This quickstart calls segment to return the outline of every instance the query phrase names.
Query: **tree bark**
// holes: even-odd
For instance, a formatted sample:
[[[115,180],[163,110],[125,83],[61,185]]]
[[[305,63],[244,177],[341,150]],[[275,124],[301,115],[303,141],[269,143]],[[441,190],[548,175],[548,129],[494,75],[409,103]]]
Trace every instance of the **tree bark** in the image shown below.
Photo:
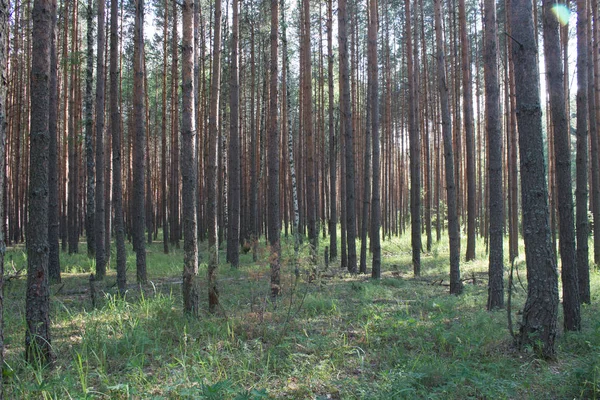
[[[379,25],[378,16],[378,5],[377,0],[370,0],[370,17],[368,33],[369,38],[368,43],[368,51],[370,75],[370,85],[371,89],[369,98],[369,102],[371,109],[371,129],[373,153],[372,154],[372,164],[373,176],[371,200],[371,246],[373,255],[372,264],[372,278],[376,279],[380,279],[381,275],[381,257],[380,228],[381,224],[380,217],[381,212],[380,195],[380,143],[379,120],[378,66],[377,43],[377,34]]]
[[[488,176],[489,182],[488,187],[489,237],[488,299],[487,304],[488,310],[499,309],[504,306],[504,298],[503,231],[504,227],[503,200],[502,153],[503,155],[500,108],[500,90],[498,74],[498,44],[497,31],[496,4],[494,0],[486,0],[484,14],[484,67],[487,135],[488,151]]]
[[[545,358],[552,358],[555,354],[555,339],[557,332],[558,296],[557,268],[551,238],[545,168],[543,153],[543,145],[537,49],[532,16],[532,0],[513,0],[509,11],[513,25],[513,57],[515,69],[516,111],[519,130],[519,145],[522,195],[523,227],[527,268],[528,293],[523,312],[521,327],[518,339],[519,345],[530,345]]]
[[[50,87],[49,100],[50,104],[49,117],[49,167],[48,171],[49,189],[48,229],[49,251],[49,276],[50,282],[57,283],[61,281],[60,266],[59,228],[58,167],[58,89],[56,35],[57,35],[56,24],[57,20],[56,1],[52,1],[52,41],[50,57]],[[89,235],[93,237],[93,229],[91,229]]]
[[[421,237],[421,218],[420,213],[421,208],[420,193],[421,188],[420,175],[420,146],[421,146],[417,120],[418,110],[417,102],[415,98],[417,89],[414,75],[414,70],[411,19],[413,17],[410,10],[410,0],[405,0],[406,16],[406,47],[408,90],[408,126],[410,142],[410,147],[411,203],[411,234],[413,271],[415,276],[420,276],[421,270],[420,252],[422,248]]]
[[[450,294],[461,294],[463,289],[460,277],[460,236],[457,206],[457,196],[454,175],[454,159],[452,141],[452,122],[450,110],[445,61],[444,49],[442,33],[441,0],[436,0],[434,4],[437,57],[438,88],[440,97],[443,143],[444,148],[445,170],[447,203],[448,225],[448,232],[450,252]]]
[[[92,0],[88,0],[87,5],[88,10],[87,21],[87,55],[85,105],[85,141],[86,163],[86,174],[87,178],[86,185],[86,210],[85,225],[88,257],[95,257],[96,248],[95,239],[95,170],[94,154],[93,133],[93,65],[93,4]]]
[[[144,196],[145,180],[145,167],[146,159],[145,150],[146,132],[144,76],[144,37],[143,33],[144,9],[144,0],[136,0],[135,6],[134,49],[133,63],[134,85],[133,108],[133,129],[135,145],[133,159],[133,203],[134,207],[133,224],[133,245],[136,256],[136,277],[138,283],[143,284],[147,283],[145,237],[145,200]]]
[[[52,0],[35,0],[32,13],[33,27],[32,61],[30,83],[31,97],[29,187],[29,211],[26,236],[27,260],[26,320],[25,349],[25,359],[31,363],[49,363],[53,361],[50,332],[48,263],[49,257],[48,232],[48,193],[49,107],[50,56],[52,23],[51,14]]]
[[[268,231],[268,237],[271,250],[270,262],[271,276],[270,286],[272,299],[275,300],[281,293],[280,270],[280,255],[281,251],[280,238],[280,229],[281,225],[279,189],[280,147],[280,137],[277,120],[278,118],[278,111],[277,107],[278,103],[278,30],[278,19],[279,15],[278,4],[278,0],[271,0],[271,22],[270,41],[271,46],[270,63],[269,126],[268,165],[269,215],[268,222],[269,226]],[[305,0],[305,13],[308,8],[308,0]]]
[[[576,257],[580,303],[590,303],[589,284],[589,257],[588,240],[589,236],[588,211],[588,128],[588,101],[587,97],[588,89],[588,50],[587,27],[588,21],[586,0],[577,0],[577,83],[577,94],[576,98],[577,112],[577,124],[576,187],[576,238],[577,244]]]
[[[96,190],[95,225],[96,259],[96,280],[103,280],[106,274],[106,249],[110,247],[105,241],[105,193],[104,176],[105,172],[104,163],[105,159],[104,142],[105,103],[104,54],[105,40],[104,17],[105,4],[103,0],[98,0],[98,7],[97,24],[98,28],[97,37],[97,70],[96,93]]]
[[[8,49],[5,43],[8,43],[7,38],[9,31],[8,17],[9,13],[9,2],[6,0],[0,1],[0,43],[3,43],[0,47],[0,162],[4,165],[6,150],[7,126],[7,73]],[[4,305],[3,299],[4,271],[5,243],[5,232],[3,228],[0,228],[0,365],[4,366],[4,321],[3,317]],[[0,173],[0,221],[4,221],[6,216],[5,213],[6,175],[5,177],[4,167]],[[52,32],[53,44],[55,44],[56,8],[56,1],[51,1],[52,13],[52,22],[51,26]],[[3,379],[0,379],[0,400],[4,399]],[[56,67],[50,69],[56,77]],[[51,84],[56,84],[56,80],[51,77]],[[54,134],[56,137],[56,126]]]
[[[335,260],[337,257],[337,197],[336,189],[337,167],[337,136],[335,132],[334,119],[334,86],[333,67],[334,63],[333,44],[333,0],[328,0],[327,7],[327,37],[328,59],[328,122],[329,144],[329,154],[330,194],[329,198],[330,204],[330,220],[329,226],[330,242],[329,246],[330,256],[330,260]]]
[[[571,149],[569,128],[567,122],[563,81],[563,67],[561,59],[561,47],[559,37],[559,27],[557,19],[552,10],[556,3],[546,0],[543,4],[544,42],[544,50],[547,79],[550,97],[550,107],[551,119],[554,136],[554,157],[556,165],[556,176],[558,195],[559,230],[560,240],[561,272],[563,291],[564,326],[566,330],[580,330],[580,311],[576,261],[574,222],[571,169]]]
[[[230,88],[230,125],[228,167],[228,176],[229,180],[228,187],[229,192],[227,198],[229,203],[228,207],[229,213],[228,219],[227,242],[227,258],[233,268],[237,268],[239,264],[240,220],[241,183],[240,146],[239,113],[239,96],[240,92],[239,83],[239,59],[238,55],[239,39],[239,0],[233,0],[232,36],[231,47],[231,65]]]
[[[125,232],[123,216],[123,192],[121,158],[121,148],[122,136],[121,127],[122,121],[120,107],[120,93],[119,89],[120,79],[120,66],[119,47],[118,24],[118,0],[111,0],[110,51],[110,107],[112,136],[113,196],[114,220],[113,224],[115,233],[117,282],[119,293],[123,296],[126,291],[126,265]]]
[[[208,157],[207,174],[206,176],[208,197],[207,208],[209,260],[207,273],[208,283],[209,311],[215,313],[219,304],[219,295],[216,278],[216,274],[219,262],[218,255],[218,231],[217,212],[218,184],[217,180],[218,166],[218,140],[219,136],[218,121],[218,113],[220,78],[221,50],[221,0],[215,0],[213,55],[212,67],[209,124],[208,135]]]
[[[181,154],[182,166],[181,170],[182,180],[182,194],[184,241],[183,295],[184,313],[194,316],[198,315],[200,301],[197,282],[198,268],[197,221],[196,205],[197,171],[195,167],[195,139],[196,131],[194,113],[194,91],[193,62],[194,58],[193,31],[194,0],[184,0],[182,14],[183,20],[182,71],[182,139]]]
[[[339,32],[338,36],[339,44],[340,81],[341,99],[341,119],[344,127],[343,129],[345,140],[345,193],[346,201],[345,208],[346,226],[347,264],[348,272],[357,273],[356,240],[356,220],[355,197],[355,178],[352,112],[350,101],[350,88],[347,23],[348,17],[346,0],[338,0],[338,24]]]

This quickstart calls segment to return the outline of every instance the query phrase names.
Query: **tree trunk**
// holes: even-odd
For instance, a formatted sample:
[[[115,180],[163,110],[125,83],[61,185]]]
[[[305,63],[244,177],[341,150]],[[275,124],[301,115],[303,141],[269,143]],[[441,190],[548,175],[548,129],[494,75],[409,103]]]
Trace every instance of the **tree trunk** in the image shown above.
[[[239,94],[240,90],[239,85],[238,49],[239,45],[239,4],[238,0],[233,0],[233,13],[232,28],[233,32],[231,44],[231,65],[230,88],[230,124],[229,147],[229,154],[228,158],[229,166],[228,176],[229,180],[228,188],[229,192],[227,197],[229,214],[228,218],[227,241],[227,258],[233,268],[237,268],[239,264],[240,220],[241,184],[240,145],[239,112]]]
[[[29,185],[29,212],[26,237],[27,259],[26,321],[25,350],[25,359],[31,363],[49,363],[53,361],[53,356],[50,333],[48,264],[49,255],[48,236],[48,188],[49,112],[50,51],[52,26],[51,11],[53,6],[51,0],[35,0],[32,13],[33,25],[32,36],[33,40],[30,85],[31,97]]]
[[[178,51],[179,47],[178,30],[178,8],[179,6],[177,2],[173,2],[172,7],[173,14],[172,19],[173,23],[172,34],[172,54],[171,77],[171,133],[172,137],[171,146],[171,185],[169,185],[170,193],[170,214],[171,220],[169,225],[170,229],[170,239],[172,244],[179,249],[180,230],[179,213],[179,151],[179,101],[178,90],[179,86],[178,73]]]
[[[57,32],[57,22],[56,1],[52,1],[52,43],[50,61],[51,65],[50,75],[49,100],[50,104],[49,117],[49,167],[48,172],[49,190],[48,229],[49,251],[49,278],[51,282],[56,283],[61,281],[60,265],[59,228],[58,167],[58,89],[56,36]],[[93,229],[90,229],[90,234],[93,238]],[[1,63],[0,65],[1,70],[4,71]],[[3,173],[0,179],[4,179]],[[1,207],[0,212],[4,209]]]
[[[169,212],[167,190],[168,190],[167,179],[167,129],[166,125],[167,121],[167,91],[166,87],[167,77],[167,58],[168,18],[168,0],[165,0],[164,10],[163,31],[163,65],[162,88],[162,109],[161,132],[161,193],[163,240],[163,253],[169,254]]]
[[[334,89],[333,66],[334,62],[333,45],[333,0],[328,0],[327,21],[327,37],[328,59],[328,122],[329,142],[330,194],[329,198],[330,204],[330,222],[329,226],[330,242],[329,248],[330,254],[330,260],[335,260],[337,257],[337,199],[336,188],[337,166],[337,143],[334,122]]]
[[[581,303],[590,303],[589,278],[589,254],[588,247],[589,227],[587,214],[588,210],[588,148],[587,144],[588,138],[588,101],[587,97],[588,89],[588,50],[587,27],[588,21],[586,0],[577,0],[577,91],[577,124],[576,187],[576,238],[577,242],[576,259],[579,290],[579,298]]]
[[[135,14],[133,71],[134,77],[133,118],[133,129],[135,145],[133,159],[133,203],[134,207],[133,224],[133,246],[136,253],[136,275],[138,283],[143,284],[147,283],[145,237],[145,202],[144,193],[146,156],[145,151],[146,132],[144,80],[144,38],[143,34],[144,0],[137,0]]]
[[[558,296],[558,288],[556,262],[552,246],[549,218],[548,201],[544,160],[537,51],[533,25],[531,0],[513,0],[510,10],[514,36],[513,55],[515,70],[516,103],[519,132],[519,140],[523,220],[523,228],[527,268],[528,294],[524,308],[520,333],[518,340],[520,345],[531,345],[546,358],[552,358],[555,354],[554,342],[557,332]]]
[[[557,19],[552,10],[556,3],[546,0],[543,5],[544,37],[544,50],[548,88],[549,88],[551,121],[554,134],[554,157],[556,165],[556,177],[558,193],[559,232],[560,238],[561,272],[563,291],[564,326],[566,330],[580,330],[580,310],[576,263],[574,220],[571,169],[571,149],[569,129],[567,122],[563,81],[563,68],[561,58],[561,47],[559,37],[559,27]]]
[[[348,270],[352,273],[357,273],[356,242],[356,220],[355,197],[355,179],[353,134],[352,117],[352,110],[350,102],[350,88],[347,23],[348,17],[346,0],[338,0],[339,55],[340,63],[341,119],[344,127],[343,129],[345,140],[345,195],[346,199],[345,210],[346,224],[347,264]]]
[[[380,280],[381,272],[380,215],[381,214],[380,195],[380,143],[379,118],[378,67],[377,43],[378,21],[378,5],[377,0],[370,0],[370,5],[368,37],[368,50],[370,77],[369,75],[371,89],[368,101],[371,108],[371,129],[373,153],[372,156],[372,164],[373,176],[371,200],[371,246],[373,255],[372,264],[372,278]],[[367,225],[367,220],[363,222]]]
[[[420,189],[421,191],[420,176],[420,138],[418,130],[417,115],[418,115],[417,108],[416,93],[417,89],[414,74],[412,35],[411,23],[412,15],[410,9],[410,0],[405,0],[406,14],[406,45],[408,92],[408,117],[410,144],[411,205],[411,228],[412,260],[414,275],[420,277],[421,267],[420,254],[422,246],[421,242]]]
[[[7,73],[8,49],[6,45],[9,34],[9,26],[8,21],[9,5],[8,1],[0,1],[0,43],[3,43],[0,47],[0,161],[3,166],[6,154],[7,122]],[[4,268],[5,244],[5,232],[3,228],[0,231],[0,365],[4,366],[4,323],[3,315],[4,305],[3,300]],[[5,221],[5,190],[6,175],[5,177],[4,167],[0,173],[0,221]],[[50,69],[56,77],[55,33],[56,19],[56,1],[51,1],[52,13],[52,19],[51,23],[52,35],[52,48],[55,56],[50,58],[54,63],[55,67]],[[4,399],[3,379],[0,379],[0,399]],[[56,88],[56,78],[53,79],[51,74],[50,81]],[[56,138],[56,127],[54,127],[54,134]]]
[[[476,234],[475,230],[476,208],[475,162],[473,105],[471,66],[469,55],[469,42],[467,36],[465,0],[459,0],[459,16],[462,63],[463,91],[463,109],[464,113],[466,157],[467,193],[467,238],[466,261],[470,261],[475,259],[475,252]]]
[[[184,241],[183,295],[184,313],[194,316],[198,315],[200,301],[197,282],[198,268],[198,259],[196,197],[197,171],[195,167],[195,139],[196,131],[194,113],[194,91],[193,62],[194,58],[193,31],[194,0],[184,0],[182,13],[183,21],[182,70],[182,140],[181,153],[182,167],[181,171],[182,179],[182,194]]]
[[[113,196],[114,220],[113,224],[115,233],[117,282],[119,293],[124,297],[126,290],[126,260],[125,237],[123,214],[123,192],[121,158],[121,146],[122,138],[121,125],[122,121],[120,107],[120,93],[119,89],[120,79],[118,21],[118,1],[114,0],[111,3],[110,48],[110,107],[112,136]]]
[[[489,190],[488,194],[489,220],[489,272],[487,309],[490,310],[504,308],[504,291],[503,238],[503,209],[502,146],[502,138],[500,108],[500,90],[498,74],[498,47],[496,9],[496,4],[494,0],[486,0],[484,14],[484,66],[486,113],[486,121],[488,148],[488,168]]]
[[[268,206],[269,212],[268,222],[269,226],[268,233],[271,253],[270,260],[271,278],[270,283],[272,300],[281,294],[280,269],[280,255],[281,251],[280,238],[280,226],[281,228],[279,185],[280,151],[280,137],[277,120],[278,116],[277,108],[278,102],[278,26],[278,19],[279,15],[278,4],[278,0],[271,0],[271,23],[270,40],[271,44],[270,81],[269,131],[268,160],[268,180],[269,202]],[[304,11],[308,11],[308,1],[305,0]]]
[[[78,185],[79,165],[77,148],[78,134],[79,129],[77,125],[77,83],[78,78],[76,61],[70,64],[71,76],[69,94],[69,126],[68,149],[68,195],[67,200],[68,208],[67,212],[68,222],[68,254],[74,254],[78,252],[78,235],[79,237],[77,216],[78,206],[77,202],[78,198]],[[78,53],[78,7],[73,7],[73,16],[72,37],[71,50],[72,54]]]
[[[95,257],[96,248],[95,239],[95,177],[93,133],[93,99],[92,99],[93,85],[93,4],[92,0],[88,0],[87,29],[87,56],[86,79],[85,104],[85,130],[86,174],[87,178],[86,187],[86,210],[85,225],[88,257]]]
[[[221,50],[221,0],[215,0],[214,32],[210,106],[208,137],[207,189],[208,195],[207,211],[208,229],[208,247],[209,259],[207,276],[208,282],[209,312],[215,313],[219,304],[219,296],[216,278],[216,271],[219,263],[218,256],[218,231],[217,212],[218,184],[217,180],[218,166],[218,140],[219,136],[218,123],[218,113],[220,78]]]
[[[457,206],[457,196],[454,175],[454,159],[452,141],[452,121],[450,113],[449,97],[446,76],[446,71],[442,32],[441,0],[436,0],[434,4],[437,54],[438,86],[440,96],[442,129],[445,164],[446,189],[447,201],[448,227],[448,232],[450,252],[450,294],[461,294],[463,289],[460,277],[460,236]]]
[[[110,247],[105,241],[105,192],[104,177],[105,171],[104,164],[105,158],[104,143],[105,101],[104,58],[105,36],[104,22],[105,6],[104,1],[99,0],[98,4],[97,27],[98,25],[97,42],[97,70],[96,93],[96,188],[95,231],[96,253],[96,280],[103,280],[106,274],[106,249]]]

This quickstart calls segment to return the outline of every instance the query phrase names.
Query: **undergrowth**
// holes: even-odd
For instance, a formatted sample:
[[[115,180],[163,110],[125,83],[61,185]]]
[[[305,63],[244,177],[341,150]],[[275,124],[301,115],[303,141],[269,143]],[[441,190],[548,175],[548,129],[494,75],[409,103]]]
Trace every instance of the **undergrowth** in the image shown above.
[[[92,308],[87,277],[95,266],[84,254],[68,256],[62,253],[63,282],[51,287],[52,344],[57,360],[53,368],[26,364],[23,360],[25,274],[14,274],[27,263],[23,248],[8,249],[6,274],[14,276],[5,285],[5,331],[6,361],[3,371],[6,399],[244,399],[281,398],[305,399],[520,398],[600,398],[600,323],[598,301],[600,274],[592,272],[592,305],[582,308],[583,331],[559,334],[557,361],[541,361],[532,354],[515,351],[506,326],[506,311],[485,312],[487,289],[486,257],[483,243],[478,243],[478,261],[460,264],[466,292],[460,296],[448,295],[448,249],[444,241],[422,256],[422,277],[413,277],[410,262],[410,241],[406,238],[383,241],[383,279],[374,282],[364,275],[353,276],[341,271],[334,261],[327,270],[323,265],[309,265],[306,248],[301,252],[301,277],[295,282],[292,260],[292,238],[283,238],[283,294],[276,304],[269,300],[268,249],[261,244],[258,262],[252,263],[252,254],[242,254],[240,268],[235,270],[222,263],[219,270],[219,285],[224,315],[215,316],[204,312],[197,320],[182,315],[181,283],[182,251],[173,249],[169,255],[163,254],[159,242],[148,247],[148,274],[152,282],[144,287],[136,286],[133,255],[128,260],[129,290],[124,298],[117,296],[114,270],[110,270],[104,282],[96,283],[102,298]],[[513,310],[519,310],[525,300],[525,289],[516,281]],[[522,283],[526,285],[525,270],[521,262],[519,272]],[[201,256],[200,276],[206,276],[206,265]],[[201,309],[208,309],[205,298]],[[202,293],[208,292],[202,282]]]

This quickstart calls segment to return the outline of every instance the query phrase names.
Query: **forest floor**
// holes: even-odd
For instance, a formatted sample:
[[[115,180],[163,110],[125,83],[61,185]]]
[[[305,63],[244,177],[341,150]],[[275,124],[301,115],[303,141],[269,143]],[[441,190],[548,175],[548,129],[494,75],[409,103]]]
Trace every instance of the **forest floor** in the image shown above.
[[[76,255],[61,254],[63,281],[51,287],[52,344],[57,360],[52,370],[23,362],[25,273],[26,257],[23,247],[10,248],[6,255],[5,316],[6,363],[4,371],[6,399],[250,399],[273,398],[308,399],[394,399],[430,398],[551,399],[600,398],[600,273],[592,272],[592,305],[582,308],[582,332],[563,333],[561,309],[556,361],[543,361],[529,350],[517,351],[507,327],[507,311],[487,312],[487,265],[484,242],[478,242],[477,261],[460,264],[466,289],[461,296],[449,296],[447,238],[422,255],[422,275],[416,279],[412,273],[409,234],[403,238],[383,241],[383,279],[374,282],[366,275],[350,275],[340,270],[338,261],[328,267],[309,265],[306,246],[302,248],[300,260],[301,278],[295,281],[291,262],[293,238],[283,238],[283,294],[275,305],[269,299],[268,249],[261,244],[256,264],[250,254],[242,254],[240,269],[233,270],[223,261],[219,269],[220,315],[210,315],[205,297],[199,319],[183,317],[181,291],[182,249],[163,255],[161,243],[156,242],[148,248],[148,285],[140,289],[135,283],[135,257],[128,246],[128,276],[130,288],[124,300],[116,296],[115,271],[110,269],[106,280],[95,283],[96,305],[92,304],[89,275],[94,269],[93,260],[86,258],[84,242]],[[523,260],[517,263],[520,280],[515,277],[512,308],[515,325],[525,298],[526,272]],[[201,293],[206,293],[206,258],[201,245]],[[321,255],[326,244],[321,238]]]

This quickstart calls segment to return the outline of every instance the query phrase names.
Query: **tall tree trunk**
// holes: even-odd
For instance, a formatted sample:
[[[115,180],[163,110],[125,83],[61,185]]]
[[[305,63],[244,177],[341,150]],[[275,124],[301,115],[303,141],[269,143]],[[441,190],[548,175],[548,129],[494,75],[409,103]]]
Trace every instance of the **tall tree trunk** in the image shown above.
[[[280,9],[281,7],[282,31],[282,55],[283,59],[282,76],[282,82],[286,92],[285,95],[286,103],[284,108],[286,112],[282,116],[286,121],[287,132],[283,132],[287,135],[287,142],[291,184],[293,217],[294,251],[294,271],[297,277],[299,273],[298,264],[298,257],[300,241],[299,222],[299,212],[298,199],[297,180],[293,148],[294,141],[293,137],[293,133],[290,115],[291,111],[291,95],[289,79],[289,60],[287,36],[286,28],[287,26],[285,15],[285,0],[281,0]]]
[[[527,268],[528,294],[524,308],[519,338],[519,345],[531,345],[547,359],[555,356],[554,342],[557,332],[558,296],[557,268],[551,238],[544,160],[537,51],[532,15],[532,0],[513,0],[510,10],[514,36],[513,55],[515,70],[516,103],[519,132],[519,140],[523,219],[523,228]]]
[[[134,207],[133,224],[133,245],[136,256],[136,275],[138,283],[143,284],[147,283],[145,237],[145,203],[144,192],[146,156],[145,151],[146,131],[144,77],[144,38],[143,31],[144,9],[144,0],[136,0],[134,35],[134,46],[133,67],[134,81],[133,114],[134,123],[133,130],[135,144],[134,148],[133,177],[133,203]]]
[[[450,294],[461,294],[463,289],[460,277],[460,236],[457,206],[457,195],[454,176],[454,159],[452,141],[452,122],[450,111],[449,99],[447,82],[443,39],[442,32],[441,0],[436,0],[434,4],[437,56],[438,84],[441,106],[441,113],[443,142],[444,150],[447,204],[448,224],[448,232],[450,252]]]
[[[161,132],[161,191],[163,242],[163,253],[169,254],[169,212],[167,190],[167,129],[166,125],[167,121],[167,91],[166,87],[167,77],[167,56],[168,20],[168,0],[165,0],[164,10],[163,31],[163,65],[162,88],[162,109]]]
[[[230,101],[230,124],[229,147],[229,154],[228,158],[229,166],[228,176],[229,180],[228,188],[229,192],[227,197],[229,214],[228,218],[227,241],[227,258],[233,268],[237,268],[239,264],[240,220],[241,184],[240,145],[239,112],[239,75],[238,58],[239,36],[239,4],[238,0],[233,0],[233,10],[231,52]]]
[[[502,144],[501,117],[500,112],[500,90],[498,74],[498,47],[496,9],[496,4],[494,0],[486,0],[484,14],[484,67],[487,135],[488,151],[488,169],[489,189],[488,193],[489,221],[489,268],[488,297],[487,306],[488,310],[499,309],[504,306],[504,291],[503,238],[503,211]]]
[[[172,54],[171,77],[171,133],[172,137],[171,146],[171,185],[169,185],[170,193],[170,213],[171,221],[169,225],[171,243],[177,248],[179,248],[180,231],[179,212],[180,207],[179,202],[179,103],[178,89],[179,87],[178,70],[178,51],[179,47],[178,30],[178,8],[179,6],[177,2],[173,2],[172,7],[173,14],[172,19],[173,23],[172,34]]]
[[[588,50],[587,27],[588,21],[586,0],[577,0],[577,89],[577,124],[576,189],[576,239],[577,243],[576,258],[580,303],[590,303],[589,274],[589,252],[588,247],[589,227],[587,214],[588,210],[588,148],[587,144],[588,138],[588,100],[587,96],[588,90]]]
[[[337,143],[334,122],[334,89],[333,66],[334,62],[333,45],[333,0],[328,0],[327,7],[327,37],[328,59],[328,123],[329,143],[330,193],[329,197],[330,203],[330,222],[329,226],[330,242],[329,248],[330,252],[330,259],[334,261],[337,257],[337,199],[336,188],[337,166]]]
[[[315,151],[313,125],[312,75],[310,26],[311,28],[310,9],[310,0],[302,0],[302,7],[303,39],[301,57],[301,67],[303,71],[302,90],[302,122],[304,136],[306,139],[306,188],[305,192],[306,198],[306,207],[308,227],[308,234],[312,263],[316,262],[318,246],[317,207],[316,203],[317,195],[317,188],[315,168]]]
[[[372,162],[373,178],[371,200],[371,246],[373,254],[372,265],[372,278],[379,279],[381,275],[381,270],[380,217],[381,212],[380,197],[380,143],[379,120],[378,65],[377,45],[378,19],[378,5],[377,0],[370,0],[370,6],[368,36],[368,60],[370,75],[370,93],[368,101],[371,108],[371,129],[373,153],[372,156]],[[367,220],[363,222],[367,225]]]
[[[208,137],[207,187],[208,197],[207,207],[209,259],[207,275],[208,281],[209,312],[215,313],[219,304],[219,296],[216,278],[216,271],[219,263],[218,254],[218,233],[217,210],[218,184],[217,180],[218,166],[218,140],[219,136],[218,123],[218,111],[220,82],[221,46],[221,0],[215,0],[214,32],[210,106]]]
[[[556,177],[558,193],[559,232],[560,238],[561,272],[563,291],[564,326],[566,330],[580,330],[580,311],[576,261],[574,222],[571,169],[571,149],[569,129],[567,122],[563,81],[563,67],[561,59],[561,46],[559,38],[559,27],[557,19],[552,10],[556,3],[546,0],[543,5],[544,39],[544,50],[547,79],[550,95],[551,119],[554,136],[554,157],[556,164]]]
[[[57,50],[56,46],[57,30],[57,20],[56,1],[52,1],[52,44],[50,56],[50,87],[49,100],[50,104],[49,117],[49,151],[48,156],[49,166],[48,173],[49,191],[48,196],[49,200],[48,219],[49,263],[49,278],[51,282],[56,283],[61,282],[60,263],[59,230],[59,203],[58,192],[59,188],[58,179],[58,101]],[[89,233],[93,238],[93,228]],[[4,67],[0,64],[1,71],[4,71]],[[4,179],[4,174],[2,173],[0,179]],[[3,4],[4,3],[0,3],[0,8]],[[0,133],[2,128],[0,124]],[[0,210],[2,213],[3,207]]]
[[[194,113],[194,87],[193,66],[194,62],[193,27],[194,0],[184,0],[182,14],[183,20],[182,71],[182,140],[181,153],[182,167],[181,171],[182,177],[182,194],[184,241],[183,295],[184,312],[194,316],[198,315],[200,301],[197,282],[198,268],[197,219],[196,207],[197,175],[194,157],[196,153],[195,148],[195,139],[196,131]]]
[[[269,180],[268,184],[269,196],[268,238],[271,249],[270,263],[271,275],[270,285],[271,289],[271,296],[273,300],[281,294],[280,269],[280,255],[281,251],[280,236],[281,219],[280,214],[279,179],[280,157],[280,137],[277,120],[278,118],[278,111],[277,107],[278,103],[278,33],[279,19],[278,0],[271,0],[271,23],[270,40],[271,44],[270,65],[269,125],[268,166],[268,172]],[[304,11],[306,12],[308,8],[308,1],[305,0]]]
[[[348,45],[347,23],[348,19],[347,4],[347,0],[338,0],[338,24],[339,32],[338,36],[339,44],[340,74],[341,104],[341,117],[345,141],[345,195],[346,199],[345,210],[346,224],[347,264],[348,270],[352,273],[357,273],[356,240],[356,220],[355,197],[355,179],[354,156],[353,128],[352,123],[352,110],[350,102],[350,87]]]
[[[258,144],[257,139],[255,110],[256,86],[256,72],[255,49],[255,29],[253,24],[250,28],[251,47],[250,62],[251,77],[250,88],[251,93],[250,106],[250,133],[251,139],[250,162],[251,187],[250,188],[250,237],[253,257],[253,261],[257,262],[258,234],[258,184],[257,161]]]
[[[105,241],[105,191],[104,178],[105,170],[104,166],[105,156],[104,132],[105,106],[104,54],[105,40],[104,15],[105,6],[104,1],[98,0],[98,7],[97,24],[98,28],[97,39],[97,70],[96,93],[96,188],[95,231],[96,253],[96,280],[102,280],[106,274],[106,249],[110,247]]]
[[[125,233],[123,215],[123,192],[121,158],[121,147],[122,138],[121,125],[122,121],[120,107],[120,92],[119,88],[120,80],[120,67],[118,25],[118,6],[119,4],[117,0],[111,0],[110,51],[110,107],[112,136],[113,196],[114,220],[113,224],[115,233],[117,282],[119,293],[123,296],[126,291],[126,264]]]
[[[9,1],[0,1],[0,44],[0,85],[0,161],[3,166],[6,154],[7,122],[7,67],[8,59],[7,36],[9,36],[9,26],[8,22],[9,8]],[[4,336],[3,332],[4,323],[3,314],[4,306],[3,299],[5,240],[5,232],[3,228],[0,231],[0,365],[4,366]],[[3,167],[0,176],[0,222],[5,220],[5,199],[6,190],[5,183],[6,181],[5,170]],[[56,61],[55,50],[56,2],[52,0],[51,4],[52,10],[52,43],[54,51],[54,57],[50,59]],[[4,399],[3,378],[0,382],[0,399]],[[51,69],[56,77],[56,62],[54,62],[55,67]],[[51,84],[56,85],[56,79],[53,79],[51,74]],[[55,137],[56,135],[56,126],[55,128]]]
[[[77,83],[78,79],[77,68],[77,62],[70,63],[71,77],[69,93],[69,109],[70,113],[69,118],[68,157],[68,209],[67,213],[68,221],[68,253],[73,254],[78,252],[78,237],[79,237],[77,216],[78,210],[78,188],[79,162],[76,142],[78,141],[77,112]],[[71,51],[75,55],[78,51],[78,7],[73,7],[73,17],[72,36]]]
[[[420,176],[420,136],[418,130],[417,116],[418,114],[417,110],[416,91],[417,91],[414,73],[412,34],[411,22],[412,16],[410,9],[410,0],[405,0],[406,16],[406,53],[408,68],[407,67],[408,90],[408,117],[410,144],[411,205],[411,228],[412,260],[414,275],[420,277],[421,267],[420,254],[422,246],[421,242],[420,189],[421,191]]]
[[[476,210],[475,160],[474,133],[473,99],[472,90],[471,64],[469,56],[470,44],[467,35],[467,29],[465,0],[459,0],[459,7],[460,33],[462,64],[463,90],[463,109],[464,113],[466,157],[467,193],[467,238],[466,261],[470,261],[475,259],[475,252],[476,234],[475,230]]]
[[[29,211],[26,236],[27,261],[26,320],[25,349],[25,358],[29,363],[49,363],[53,361],[53,356],[50,333],[48,262],[49,257],[48,234],[48,190],[49,110],[50,55],[52,24],[51,11],[53,6],[51,0],[35,0],[33,5],[32,58],[30,83],[31,97],[29,185]]]
[[[85,105],[85,141],[86,163],[86,210],[85,225],[88,257],[95,257],[96,248],[95,239],[95,177],[93,133],[93,101],[92,97],[93,87],[93,40],[94,36],[93,31],[93,4],[92,0],[88,0],[87,5],[88,10],[87,19],[87,55]]]

